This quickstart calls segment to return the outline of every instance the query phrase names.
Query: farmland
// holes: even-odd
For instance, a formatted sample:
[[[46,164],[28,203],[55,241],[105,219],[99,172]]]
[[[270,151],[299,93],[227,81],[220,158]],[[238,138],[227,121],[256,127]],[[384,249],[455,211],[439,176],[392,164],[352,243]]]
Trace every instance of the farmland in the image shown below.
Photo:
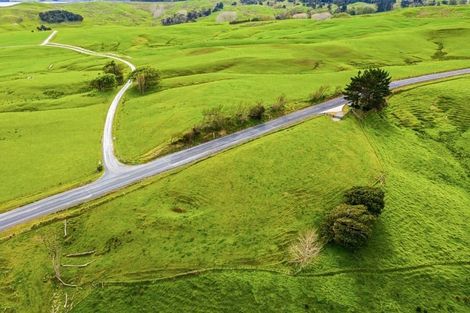
[[[68,216],[69,237],[63,240],[64,253],[95,249],[97,254],[80,261],[95,261],[88,268],[63,271],[67,280],[86,286],[75,297],[85,297],[75,309],[79,312],[87,312],[95,307],[123,312],[140,307],[149,309],[157,302],[162,311],[170,311],[176,304],[194,308],[201,312],[213,309],[227,309],[236,304],[247,310],[260,306],[272,310],[287,303],[293,311],[301,311],[306,303],[311,309],[336,310],[347,307],[358,309],[365,306],[371,313],[383,307],[411,310],[419,306],[432,310],[446,309],[464,313],[466,305],[461,298],[469,291],[464,277],[468,276],[468,234],[465,230],[469,204],[468,158],[449,150],[446,142],[432,136],[434,132],[445,130],[455,139],[455,146],[466,139],[468,127],[461,124],[470,117],[465,104],[470,98],[468,93],[455,96],[455,92],[470,82],[468,77],[414,88],[395,95],[383,117],[372,117],[360,124],[352,118],[334,124],[326,116],[269,136],[189,167],[139,185],[97,204],[70,211],[54,222],[3,242],[3,268],[10,268],[3,281],[12,288],[9,303],[27,303],[28,293],[34,292],[32,303],[41,311],[49,305],[49,299],[59,292],[47,278],[51,268],[40,236],[61,235],[64,218]],[[329,246],[314,264],[296,275],[289,261],[288,246],[301,231],[318,226],[326,211],[341,202],[341,192],[353,184],[373,184],[381,174],[386,176],[387,205],[369,245],[355,254]],[[151,283],[156,280],[195,270],[203,271],[202,275]],[[35,259],[13,260],[14,255],[27,253]],[[421,117],[417,113],[435,106],[434,114]],[[106,287],[96,289],[91,282],[103,282]],[[218,297],[220,290],[234,294],[228,297]],[[413,127],[405,123],[415,116]],[[196,298],[209,299],[195,305]],[[443,114],[453,117],[448,120],[440,119]],[[437,292],[440,297],[428,297]],[[440,102],[445,97],[447,105]]]
[[[338,123],[325,115],[263,137],[210,158],[146,180],[99,199],[5,232],[0,242],[0,312],[43,312],[57,310],[77,312],[168,312],[181,311],[206,312],[237,311],[342,312],[465,312],[469,309],[470,239],[467,222],[470,217],[470,107],[469,76],[405,87],[393,93],[385,110],[360,117],[350,113]],[[291,111],[311,104],[310,95],[324,86],[329,97],[360,69],[375,66],[386,68],[395,79],[468,67],[470,46],[465,39],[470,35],[470,7],[413,8],[380,14],[333,18],[325,21],[305,20],[264,21],[236,24],[218,23],[214,14],[192,23],[169,26],[159,26],[154,4],[120,4],[94,3],[59,5],[85,16],[84,23],[60,25],[54,41],[120,55],[138,66],[150,65],[161,70],[162,86],[143,95],[132,88],[119,107],[115,129],[116,153],[123,162],[138,163],[157,157],[170,141],[202,120],[204,111],[220,106],[227,114],[256,103],[273,104],[283,94]],[[29,31],[37,25],[36,16],[46,5],[24,4],[0,10],[0,168],[4,184],[0,185],[0,211],[97,178],[104,118],[115,91],[100,92],[89,89],[89,81],[98,75],[107,60],[50,47],[38,46],[49,34]],[[354,185],[378,186],[386,192],[385,209],[375,225],[368,245],[354,252],[334,245],[326,245],[310,265],[299,269],[293,262],[289,248],[303,232],[318,229],[328,212],[342,202],[344,191]],[[255,6],[237,6],[238,16],[272,16],[274,8]],[[56,281],[51,260],[52,244],[59,250],[62,281],[79,287],[66,287]],[[167,15],[187,6],[214,5],[210,2],[196,1],[162,5]],[[89,251],[79,258],[67,255]]]

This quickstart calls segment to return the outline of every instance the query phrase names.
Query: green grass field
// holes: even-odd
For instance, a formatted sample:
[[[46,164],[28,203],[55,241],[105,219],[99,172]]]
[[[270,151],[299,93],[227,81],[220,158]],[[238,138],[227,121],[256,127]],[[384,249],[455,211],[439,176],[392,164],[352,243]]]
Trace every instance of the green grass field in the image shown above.
[[[48,218],[29,229],[20,225],[0,241],[0,312],[169,312],[180,311],[203,312],[275,312],[468,312],[470,305],[470,236],[467,223],[470,217],[470,89],[469,76],[450,80],[405,88],[393,94],[385,111],[360,121],[350,114],[339,123],[323,116],[256,140],[203,161],[148,180],[91,203]],[[227,111],[258,102],[270,104],[281,94],[285,94],[292,109],[307,105],[308,95],[324,84],[332,89],[343,85],[360,68],[382,65],[398,78],[469,66],[470,7],[448,7],[399,10],[388,13],[320,21],[304,20],[270,21],[232,25],[216,23],[213,15],[190,24],[162,27],[155,13],[161,4],[165,14],[212,3],[200,1],[192,3],[137,4],[107,3],[55,5],[24,4],[0,10],[0,170],[3,179],[0,189],[0,211],[97,177],[96,166],[101,158],[100,141],[105,113],[114,93],[99,94],[88,90],[87,82],[98,74],[105,61],[63,50],[37,46],[49,33],[30,32],[38,23],[36,13],[50,7],[65,8],[85,16],[84,23],[53,26],[60,31],[55,41],[128,56],[137,66],[151,64],[163,71],[162,87],[142,97],[131,91],[120,108],[116,127],[117,153],[126,162],[139,162],[150,158],[173,137],[201,120],[203,110],[220,105]],[[386,192],[386,205],[367,246],[353,253],[334,246],[327,246],[309,266],[299,272],[290,261],[289,248],[301,232],[317,228],[326,214],[342,201],[342,193],[353,185],[370,185],[380,183]],[[44,240],[57,240],[62,265],[89,264],[83,267],[61,266],[62,280],[81,287],[64,287],[57,282]],[[260,6],[230,8],[227,3],[225,11],[236,10],[240,16],[273,16],[277,9]],[[74,258],[65,255],[92,250],[92,255]],[[67,237],[63,234],[67,219]]]
[[[129,94],[119,113],[116,128],[116,152],[122,160],[132,163],[141,162],[155,157],[170,141],[200,121],[204,110],[222,105],[229,112],[240,106],[249,106],[259,102],[269,105],[282,94],[286,95],[292,107],[296,108],[307,105],[309,95],[322,86],[329,86],[332,93],[337,87],[342,88],[347,81],[358,69],[374,66],[384,67],[390,71],[395,79],[468,66],[470,48],[464,39],[470,34],[468,18],[470,10],[464,7],[452,8],[429,8],[323,21],[300,20],[272,21],[236,25],[218,24],[208,18],[199,22],[165,27],[123,27],[116,37],[116,26],[102,27],[90,37],[83,37],[79,28],[64,31],[57,37],[57,41],[78,43],[95,50],[110,50],[132,57],[132,61],[138,65],[152,65],[161,70],[164,78],[161,89],[143,96],[133,93]],[[436,55],[440,43],[443,47],[444,55]]]
[[[48,47],[37,46],[48,34],[32,34],[27,36],[19,36],[18,40],[25,45],[13,46],[0,46],[0,166],[3,182],[0,186],[0,211],[67,188],[97,177],[96,167],[101,158],[101,135],[107,107],[112,98],[112,92],[104,94],[93,93],[88,90],[88,81],[97,75],[104,63],[102,60]],[[4,33],[0,37],[6,37]]]
[[[324,116],[257,140],[181,170],[151,180],[126,190],[93,206],[66,212],[69,236],[63,239],[63,223],[60,219],[2,242],[2,293],[6,308],[14,308],[19,312],[48,310],[54,302],[63,304],[65,293],[74,299],[74,312],[106,311],[127,312],[134,310],[172,312],[175,307],[196,312],[228,311],[235,307],[240,311],[274,311],[280,308],[294,312],[325,312],[348,311],[375,312],[410,312],[419,307],[430,312],[466,312],[468,308],[468,277],[470,269],[469,235],[465,225],[470,215],[470,179],[468,175],[468,126],[470,93],[465,90],[470,78],[462,78],[403,90],[392,98],[385,112],[360,122],[351,116],[337,124]],[[288,248],[299,232],[317,227],[326,213],[341,201],[341,193],[353,184],[372,184],[385,175],[386,207],[375,227],[372,239],[366,247],[353,253],[329,245],[310,266],[296,274],[289,260]],[[64,281],[83,285],[81,289],[59,288],[53,282],[51,265],[41,238],[58,235],[63,254],[93,250],[95,255],[76,259],[63,257],[63,263],[80,264],[94,260],[88,267],[78,269],[62,268]],[[171,278],[197,269],[201,274]]]
[[[468,66],[470,46],[465,39],[470,35],[469,18],[470,6],[430,7],[394,11],[390,13],[358,16],[347,18],[334,18],[326,21],[300,20],[269,21],[231,25],[216,22],[216,13],[192,23],[164,27],[160,25],[160,18],[184,9],[214,6],[212,1],[192,1],[187,2],[156,4],[112,4],[106,3],[54,5],[83,14],[86,20],[81,24],[53,26],[60,31],[55,41],[82,46],[93,50],[117,53],[128,57],[138,66],[151,65],[159,69],[163,76],[162,87],[143,96],[130,92],[119,110],[116,126],[116,153],[124,162],[137,163],[154,158],[167,146],[171,140],[201,121],[203,112],[208,109],[221,106],[229,112],[240,106],[249,106],[259,102],[269,105],[280,95],[285,95],[293,108],[306,106],[309,95],[322,86],[329,86],[331,92],[344,86],[348,79],[360,69],[372,66],[380,66],[389,69],[395,79]],[[45,6],[30,4],[7,9],[10,13],[20,15],[23,22],[7,27],[23,34],[36,24],[33,13],[43,10]],[[240,20],[247,14],[272,17],[283,10],[265,6],[232,6],[226,2],[225,11],[238,11]]]
[[[249,106],[259,102],[269,105],[282,94],[286,95],[291,108],[306,106],[309,95],[322,86],[330,86],[330,92],[341,86],[360,68],[375,65],[385,66],[397,78],[467,66],[469,48],[462,39],[469,34],[468,21],[469,9],[465,7],[412,9],[390,13],[322,21],[300,20],[272,21],[234,25],[216,23],[213,15],[194,23],[164,27],[160,25],[152,4],[123,4],[96,3],[88,4],[49,5],[27,4],[1,9],[0,44],[3,62],[14,66],[3,66],[0,73],[3,98],[0,109],[3,118],[17,125],[13,130],[10,124],[4,130],[2,145],[6,182],[0,190],[0,207],[4,210],[96,177],[95,168],[100,159],[99,141],[103,118],[112,95],[91,94],[84,90],[88,81],[97,74],[104,61],[70,52],[37,46],[49,33],[30,32],[38,24],[37,13],[52,7],[69,9],[86,16],[82,25],[75,24],[52,26],[60,32],[55,41],[77,45],[100,51],[110,51],[127,56],[138,65],[150,64],[160,69],[164,78],[160,90],[141,96],[134,92],[129,93],[119,111],[115,129],[117,154],[124,161],[134,163],[154,158],[171,140],[201,121],[204,110],[218,106],[229,112],[240,106]],[[209,2],[163,4],[164,16],[181,9],[213,5]],[[265,7],[239,6],[236,10],[255,14],[259,10],[274,15],[277,9]],[[444,55],[436,60],[437,43],[442,43]],[[23,135],[15,137],[10,132],[24,128]],[[15,79],[15,91],[10,86],[10,79]],[[23,62],[25,56],[32,62]],[[226,10],[235,9],[226,5]],[[408,45],[411,40],[417,44]]]

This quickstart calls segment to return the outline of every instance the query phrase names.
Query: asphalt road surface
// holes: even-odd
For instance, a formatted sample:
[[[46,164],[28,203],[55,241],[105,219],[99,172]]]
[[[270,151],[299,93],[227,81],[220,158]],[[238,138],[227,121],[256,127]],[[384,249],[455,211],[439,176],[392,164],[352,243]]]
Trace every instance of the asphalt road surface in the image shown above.
[[[147,178],[212,156],[220,152],[249,141],[320,115],[335,108],[339,111],[347,102],[341,97],[336,98],[289,114],[278,118],[205,143],[197,146],[164,156],[148,163],[142,165],[130,166],[120,163],[114,155],[113,150],[112,125],[117,106],[122,97],[131,85],[129,81],[119,90],[108,111],[103,138],[103,156],[105,171],[104,175],[98,180],[87,185],[64,192],[12,210],[0,215],[0,231],[41,216],[63,210],[98,198],[124,187],[135,183]],[[470,68],[458,70],[432,74],[391,82],[390,88],[394,88],[467,74],[470,74]],[[73,46],[53,43],[48,42],[56,35],[55,31],[41,45],[67,49],[94,56],[115,59],[128,65],[131,69],[135,69],[134,65],[128,61],[114,55],[99,53]]]

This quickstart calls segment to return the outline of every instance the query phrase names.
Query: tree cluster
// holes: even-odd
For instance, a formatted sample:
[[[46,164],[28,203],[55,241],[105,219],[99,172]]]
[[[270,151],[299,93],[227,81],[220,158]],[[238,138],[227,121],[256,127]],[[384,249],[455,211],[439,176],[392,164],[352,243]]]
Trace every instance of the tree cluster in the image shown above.
[[[155,69],[149,66],[145,66],[137,69],[132,72],[129,78],[134,81],[138,90],[143,95],[148,89],[153,88],[158,86],[160,81],[160,73]]]
[[[73,13],[68,11],[62,10],[50,10],[52,11],[40,12],[39,15],[41,21],[49,23],[75,22],[79,22],[83,21],[83,17],[81,15]]]
[[[428,6],[432,6],[449,5],[456,5],[461,4],[459,5],[464,5],[469,3],[468,0],[441,0],[443,1],[430,0],[424,1],[426,0],[403,0],[399,3],[402,8],[411,7]]]
[[[371,4],[377,4],[377,12],[382,12],[392,10],[396,0],[299,0],[305,6],[311,7],[315,9],[320,8],[327,7],[331,13],[339,13],[347,11],[347,5],[359,2],[363,2]],[[337,10],[333,12],[333,5],[337,5]]]
[[[190,22],[194,22],[200,17],[208,16],[212,13],[212,9],[203,9],[201,10],[193,10],[186,13],[187,14],[181,13],[176,13],[172,16],[165,18],[161,20],[162,25],[166,26],[171,25],[180,24]]]
[[[208,16],[215,12],[223,10],[224,6],[222,2],[217,2],[213,9],[208,8],[210,9],[193,10],[186,13],[176,13],[172,16],[164,18],[161,21],[162,25],[166,26],[185,23],[190,22],[195,22],[199,17],[203,17]]]
[[[114,61],[115,60],[112,60],[103,67],[103,72],[107,74],[111,74],[115,76],[116,81],[120,86],[124,81],[124,76],[122,68],[122,66]]]
[[[374,223],[381,213],[384,207],[384,192],[378,188],[363,186],[356,186],[346,191],[344,196],[345,202],[331,211],[323,223],[321,229],[321,235],[325,242],[333,242],[344,247],[351,249],[356,249],[366,244],[372,233]]]
[[[122,84],[124,79],[123,80],[124,74],[123,75],[122,65],[118,64],[113,60],[106,64],[103,68],[103,75],[99,75],[97,78],[93,79],[90,83],[91,88],[95,89],[99,91],[105,91],[110,90],[117,86]]]

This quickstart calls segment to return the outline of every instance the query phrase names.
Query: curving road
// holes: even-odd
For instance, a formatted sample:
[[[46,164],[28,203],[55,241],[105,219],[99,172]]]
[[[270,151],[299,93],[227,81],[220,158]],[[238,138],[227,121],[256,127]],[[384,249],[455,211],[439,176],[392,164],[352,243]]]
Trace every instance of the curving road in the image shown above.
[[[128,81],[118,92],[109,109],[106,120],[103,137],[103,157],[105,173],[100,179],[87,185],[58,194],[4,213],[0,215],[0,231],[4,230],[32,219],[69,208],[103,196],[119,189],[160,173],[209,157],[227,149],[290,126],[327,112],[338,111],[347,103],[342,96],[289,114],[281,117],[202,144],[197,146],[164,156],[148,163],[142,165],[130,166],[120,163],[114,154],[112,131],[112,127],[115,114],[118,105],[125,92],[130,88],[132,82]],[[458,70],[432,74],[391,82],[390,87],[394,88],[467,74],[470,74],[470,68]],[[41,45],[66,49],[89,55],[113,59],[125,63],[131,70],[136,69],[134,65],[128,61],[113,55],[96,52],[66,44],[49,43],[57,32],[53,32]]]
[[[103,137],[102,141],[103,149],[103,162],[105,174],[122,172],[122,171],[129,167],[122,163],[115,157],[112,132],[114,119],[118,105],[127,90],[132,86],[132,82],[129,79],[124,86],[119,91],[113,100],[108,110],[105,122]],[[112,59],[123,63],[129,67],[131,71],[136,69],[135,65],[128,61],[115,55],[100,53],[89,50],[79,47],[69,45],[49,42],[56,36],[57,31],[53,31],[41,45],[42,46],[47,46],[71,50],[83,54],[104,58]]]

